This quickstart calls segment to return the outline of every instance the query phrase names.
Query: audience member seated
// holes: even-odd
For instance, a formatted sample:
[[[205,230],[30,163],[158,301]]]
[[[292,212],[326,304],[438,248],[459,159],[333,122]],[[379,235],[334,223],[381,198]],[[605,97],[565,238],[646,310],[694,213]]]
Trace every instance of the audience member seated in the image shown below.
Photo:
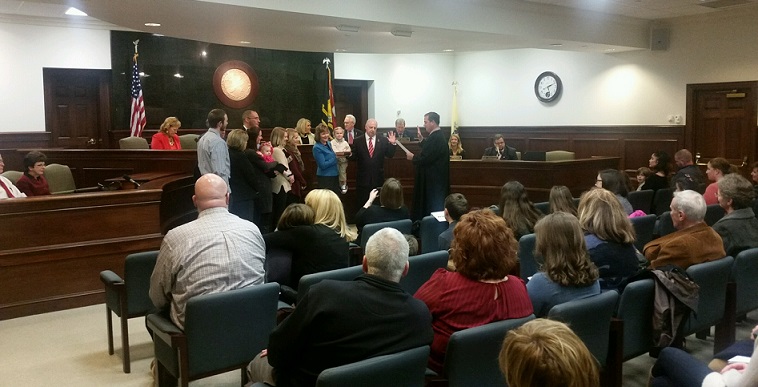
[[[394,178],[388,178],[384,183],[380,190],[374,189],[370,192],[369,197],[363,207],[359,209],[355,217],[355,222],[359,232],[368,224],[384,222],[405,219],[410,219],[410,215],[409,211],[404,204],[403,188],[399,181]],[[380,200],[380,205],[373,204],[378,195]]]
[[[717,183],[725,176],[732,172],[732,166],[726,159],[718,157],[710,160],[707,164],[706,174],[709,180],[713,182],[708,185],[703,195],[706,205],[715,204],[719,203],[717,196],[718,187]]]
[[[691,152],[686,149],[681,149],[675,153],[674,158],[675,163],[678,169],[672,179],[672,182],[682,181],[682,183],[688,187],[692,186],[696,187],[700,187],[704,185],[706,181],[700,169],[694,164]],[[676,188],[673,184],[671,188]],[[684,188],[688,190],[692,188]]]
[[[680,192],[686,190],[691,190],[699,192],[703,190],[702,186],[695,183],[692,179],[685,177],[679,177],[672,180],[675,192]]]
[[[406,239],[409,245],[409,256],[415,256],[419,254],[419,244],[418,240],[414,235],[410,234],[403,234],[403,235]]]
[[[648,189],[645,184],[648,177],[652,175],[654,173],[647,167],[641,167],[639,168],[638,168],[636,177],[638,184],[638,186],[636,190],[639,191]]]
[[[736,341],[718,353],[714,355],[714,357],[708,365],[711,370],[719,373],[723,371],[725,367],[729,364],[729,360],[736,356],[744,356],[749,358],[753,356],[756,337],[758,333],[758,325],[752,329],[750,338]]]
[[[748,362],[737,362],[726,366],[719,372],[714,372],[704,364],[683,350],[676,348],[664,348],[660,353],[658,359],[652,368],[650,386],[655,387],[691,387],[695,386],[712,387],[730,387],[734,386],[747,387],[758,386],[758,352],[753,351],[751,357]]]
[[[450,137],[449,142],[450,155],[451,159],[456,158],[465,159],[465,151],[462,147],[462,143],[461,142],[460,137],[457,133],[453,133]]]
[[[24,156],[23,162],[25,171],[16,183],[17,188],[27,196],[36,196],[49,195],[50,193],[48,183],[44,176],[47,158],[42,152],[37,151],[33,151]]]
[[[549,194],[549,203],[550,213],[561,211],[577,216],[577,211],[572,194],[567,186],[553,186]]]
[[[647,243],[643,249],[644,254],[653,269],[668,265],[675,265],[685,270],[691,265],[723,258],[725,253],[721,237],[709,226],[704,221],[706,210],[706,205],[702,195],[694,191],[686,190],[674,193],[670,209],[670,215],[676,231]]]
[[[594,387],[599,386],[599,368],[596,360],[582,341],[567,325],[561,322],[545,319],[535,319],[507,333],[499,357],[500,368],[504,375],[507,385],[511,387],[553,386],[570,387]]]
[[[469,207],[468,202],[464,195],[459,193],[454,193],[449,195],[445,200],[445,206],[444,210],[445,218],[449,224],[449,227],[438,236],[438,244],[439,250],[445,251],[449,250],[453,239],[453,231],[461,217],[465,214],[469,212]]]
[[[614,169],[606,169],[599,172],[596,181],[595,186],[609,191],[615,195],[627,216],[631,214],[635,211],[627,198],[628,194],[628,185],[629,185],[627,176],[621,171]]]
[[[26,197],[26,194],[22,192],[8,179],[1,175],[0,176],[0,199]],[[0,157],[0,174],[4,172],[4,163],[1,154]]]
[[[456,331],[507,319],[527,317],[533,313],[532,305],[523,282],[520,278],[508,274],[517,264],[518,242],[513,238],[513,234],[502,219],[488,210],[479,210],[462,216],[458,227],[455,228],[451,256],[456,272],[450,272],[445,269],[437,269],[428,281],[420,287],[414,296],[426,304],[432,315],[432,324],[434,331],[434,340],[431,347],[429,367],[436,372],[442,372],[447,345],[450,337]]]
[[[511,229],[513,230],[515,239],[518,240],[524,235],[534,233],[534,228],[536,223],[543,215],[528,198],[527,193],[523,185],[517,181],[509,181],[501,187],[499,207],[501,215]]]
[[[395,129],[393,130],[398,141],[406,142],[407,141],[416,141],[417,139],[416,133],[411,130],[406,130],[406,121],[402,118],[397,118],[395,122]]]
[[[494,146],[486,148],[484,152],[483,156],[497,156],[499,160],[518,160],[516,149],[511,147],[507,146],[504,138],[501,133],[494,136]]]
[[[289,284],[296,286],[303,275],[330,270],[347,267],[349,258],[349,246],[348,242],[354,240],[356,236],[354,232],[348,228],[340,199],[330,190],[317,189],[309,192],[305,199],[307,205],[313,209],[315,215],[314,224],[298,226],[264,235],[267,249],[276,248],[292,251],[292,266]]]
[[[215,293],[247,287],[264,283],[265,243],[256,225],[228,212],[229,197],[228,188],[223,179],[213,174],[205,174],[199,178],[195,185],[195,194],[192,199],[199,214],[197,219],[169,231],[163,239],[154,270],[151,277],[149,295],[156,308],[162,309],[170,304],[170,317],[174,324],[183,329],[185,306],[189,299],[198,295]]]
[[[280,218],[276,229],[279,231],[289,230],[298,226],[306,226],[314,224],[315,214],[312,208],[307,205],[300,203],[293,203],[287,207]]]
[[[735,258],[741,251],[751,248],[758,247],[758,221],[752,208],[754,196],[754,191],[751,183],[744,177],[736,173],[725,175],[718,183],[718,202],[727,214],[713,225],[713,229],[721,236],[726,254]]]
[[[362,265],[365,273],[352,281],[325,280],[311,287],[292,313],[270,334],[268,348],[260,353],[248,366],[249,379],[254,382],[263,382],[280,386],[315,386],[317,377],[323,370],[377,356],[395,353],[408,349],[429,345],[432,341],[431,316],[425,304],[403,291],[398,282],[409,271],[408,256],[409,246],[400,232],[389,227],[379,231],[368,240]]]
[[[591,260],[599,270],[600,289],[607,290],[612,289],[616,291],[623,282],[639,270],[639,262],[635,245],[635,231],[629,219],[626,215],[615,195],[610,191],[603,189],[593,189],[583,194],[579,206],[579,221],[585,233],[584,238]]]
[[[248,158],[245,152],[248,140],[248,135],[246,131],[242,129],[235,129],[228,133],[226,140],[229,149],[230,167],[230,184],[232,193],[228,211],[243,219],[253,222],[254,218],[255,201],[260,194],[257,189],[258,185],[255,168]]]
[[[652,154],[649,163],[649,167],[653,173],[645,180],[645,189],[656,191],[663,188],[669,188],[668,176],[670,171],[670,156],[664,151],[657,151]]]
[[[532,277],[527,284],[527,288],[534,310],[534,314],[538,317],[546,316],[553,306],[576,299],[587,297],[601,293],[598,270],[589,258],[579,220],[574,216],[560,211],[546,216],[535,225],[536,243],[535,249],[544,259],[544,263],[537,274]]]
[[[181,122],[175,117],[167,117],[161,125],[159,132],[152,136],[151,145],[151,149],[156,150],[182,150],[179,138],[177,134],[178,130],[181,126]]]
[[[757,197],[758,195],[758,162],[756,162],[752,164],[751,177],[752,183]]]

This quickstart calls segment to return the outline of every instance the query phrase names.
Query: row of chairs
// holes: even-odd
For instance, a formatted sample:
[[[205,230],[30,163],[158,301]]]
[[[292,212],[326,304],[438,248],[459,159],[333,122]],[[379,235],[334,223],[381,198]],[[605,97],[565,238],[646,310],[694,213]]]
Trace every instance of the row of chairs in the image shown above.
[[[433,216],[426,216],[420,222],[420,253],[427,253],[439,250],[438,241],[438,236],[448,228],[448,223],[439,221]],[[387,227],[396,229],[404,234],[412,234],[412,223],[410,219],[404,219],[393,221],[367,224],[361,232],[360,246],[365,246],[369,238],[375,233],[383,228]]]
[[[61,194],[79,192],[94,191],[100,189],[96,187],[85,189],[77,189],[73,175],[70,168],[66,165],[53,163],[46,166],[45,173],[45,177],[48,183],[49,189],[51,194]],[[10,180],[15,185],[23,174],[22,172],[9,170],[2,173],[2,175]]]
[[[126,137],[119,140],[119,149],[149,149],[149,146],[147,140],[141,137]],[[196,149],[199,135],[195,134],[185,134],[180,136],[179,135],[180,144],[182,149]]]

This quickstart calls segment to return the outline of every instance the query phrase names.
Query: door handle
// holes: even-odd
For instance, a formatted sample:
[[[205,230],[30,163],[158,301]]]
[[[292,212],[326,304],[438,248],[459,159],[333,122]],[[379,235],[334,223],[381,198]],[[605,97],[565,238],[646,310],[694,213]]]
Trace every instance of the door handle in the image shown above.
[[[87,145],[95,145],[97,143],[95,139],[94,138],[90,138],[87,142]]]

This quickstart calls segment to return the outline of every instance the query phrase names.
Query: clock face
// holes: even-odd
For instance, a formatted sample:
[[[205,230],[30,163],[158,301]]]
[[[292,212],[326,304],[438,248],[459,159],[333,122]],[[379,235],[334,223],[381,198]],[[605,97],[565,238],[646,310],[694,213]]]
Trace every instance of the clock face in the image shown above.
[[[543,102],[552,102],[561,94],[562,88],[562,83],[559,77],[555,73],[549,72],[544,72],[537,77],[534,87],[535,94],[538,99]]]

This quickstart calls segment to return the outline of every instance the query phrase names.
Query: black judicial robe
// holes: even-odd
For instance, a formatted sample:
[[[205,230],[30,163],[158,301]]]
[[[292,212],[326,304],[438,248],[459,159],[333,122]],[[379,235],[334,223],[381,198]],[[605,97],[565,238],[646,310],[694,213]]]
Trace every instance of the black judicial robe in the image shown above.
[[[444,201],[450,191],[449,176],[449,148],[441,129],[437,129],[421,142],[421,151],[413,157],[412,161],[415,167],[415,180],[413,204],[413,220],[419,220],[428,215],[433,211],[442,211],[444,207]]]

